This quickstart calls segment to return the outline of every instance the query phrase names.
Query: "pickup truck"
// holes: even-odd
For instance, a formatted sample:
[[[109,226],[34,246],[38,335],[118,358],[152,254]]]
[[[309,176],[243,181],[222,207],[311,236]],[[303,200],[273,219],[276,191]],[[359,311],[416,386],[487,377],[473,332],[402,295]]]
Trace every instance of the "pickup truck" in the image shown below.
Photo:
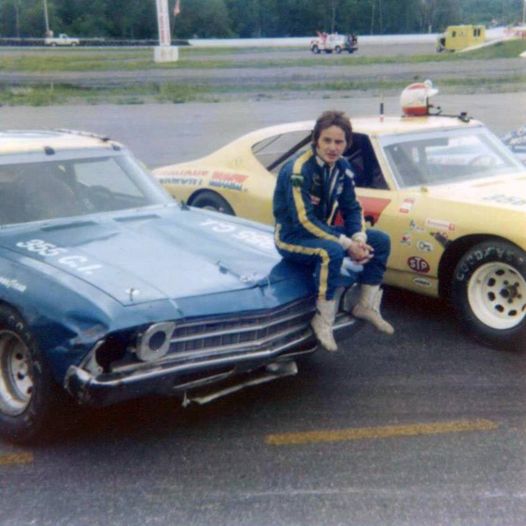
[[[69,37],[67,34],[62,33],[57,36],[59,37],[49,37],[45,38],[44,43],[47,46],[77,46],[81,43],[78,38]]]
[[[317,32],[318,37],[310,42],[310,50],[315,54],[320,54],[320,52],[341,54],[344,50],[351,54],[358,50],[358,39],[355,34],[343,35],[336,33],[328,34],[324,32]]]

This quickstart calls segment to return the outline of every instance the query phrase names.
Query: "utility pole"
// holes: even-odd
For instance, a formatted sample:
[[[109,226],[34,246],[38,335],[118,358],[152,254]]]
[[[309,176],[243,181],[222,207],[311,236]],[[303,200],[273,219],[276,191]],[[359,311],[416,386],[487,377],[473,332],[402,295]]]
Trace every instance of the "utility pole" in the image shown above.
[[[49,22],[48,9],[47,0],[43,0],[44,11],[45,31],[45,36],[47,37],[51,37],[52,35],[51,30],[50,32]]]
[[[524,0],[523,4],[522,19],[522,25],[525,25],[526,21],[526,0]]]
[[[16,37],[20,39],[20,9],[19,0],[14,0],[15,20],[15,29]]]

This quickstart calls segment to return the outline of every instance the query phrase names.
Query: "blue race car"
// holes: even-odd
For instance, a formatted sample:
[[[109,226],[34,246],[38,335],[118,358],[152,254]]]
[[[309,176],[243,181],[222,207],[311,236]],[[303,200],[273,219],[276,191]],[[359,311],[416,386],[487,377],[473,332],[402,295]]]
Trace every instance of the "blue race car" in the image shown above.
[[[0,132],[0,435],[12,441],[29,441],[50,427],[51,418],[59,415],[66,397],[83,404],[104,405],[149,394],[177,394],[185,405],[194,400],[200,404],[242,387],[297,373],[295,357],[317,349],[309,324],[315,305],[313,284],[302,269],[283,262],[274,248],[271,227],[178,204],[158,185],[124,147],[104,137],[71,131],[21,132]],[[342,274],[342,300],[334,331],[347,337],[356,327],[355,320],[345,312],[345,303],[356,277],[352,271]]]

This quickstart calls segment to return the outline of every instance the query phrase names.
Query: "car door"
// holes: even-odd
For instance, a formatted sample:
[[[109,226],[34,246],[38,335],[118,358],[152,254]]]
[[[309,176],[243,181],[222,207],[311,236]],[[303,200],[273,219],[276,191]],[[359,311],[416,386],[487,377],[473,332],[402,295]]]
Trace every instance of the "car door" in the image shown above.
[[[391,240],[391,253],[388,263],[388,270],[385,281],[390,284],[415,289],[427,288],[432,294],[436,287],[434,277],[438,270],[438,260],[433,253],[438,243],[431,237],[424,218],[428,197],[418,189],[399,189],[390,163],[383,153],[374,137],[355,133],[353,142],[354,149],[349,153],[348,158],[353,168],[358,197],[362,205],[365,220],[369,227],[376,228],[387,233]],[[407,164],[406,170],[413,169]]]

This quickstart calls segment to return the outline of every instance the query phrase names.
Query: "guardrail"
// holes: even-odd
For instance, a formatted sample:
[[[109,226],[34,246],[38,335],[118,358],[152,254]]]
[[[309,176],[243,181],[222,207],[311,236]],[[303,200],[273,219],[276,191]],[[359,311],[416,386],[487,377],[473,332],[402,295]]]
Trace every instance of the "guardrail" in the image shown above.
[[[127,46],[125,47],[136,46],[153,47],[159,45],[158,39],[146,39],[142,40],[136,39],[118,39],[96,38],[80,38],[79,46],[84,47],[112,47]],[[51,47],[45,45],[45,38],[0,38],[0,46],[15,47],[33,47],[37,46],[44,47]],[[188,40],[178,39],[172,40],[172,45],[177,46],[189,46],[190,44]]]

